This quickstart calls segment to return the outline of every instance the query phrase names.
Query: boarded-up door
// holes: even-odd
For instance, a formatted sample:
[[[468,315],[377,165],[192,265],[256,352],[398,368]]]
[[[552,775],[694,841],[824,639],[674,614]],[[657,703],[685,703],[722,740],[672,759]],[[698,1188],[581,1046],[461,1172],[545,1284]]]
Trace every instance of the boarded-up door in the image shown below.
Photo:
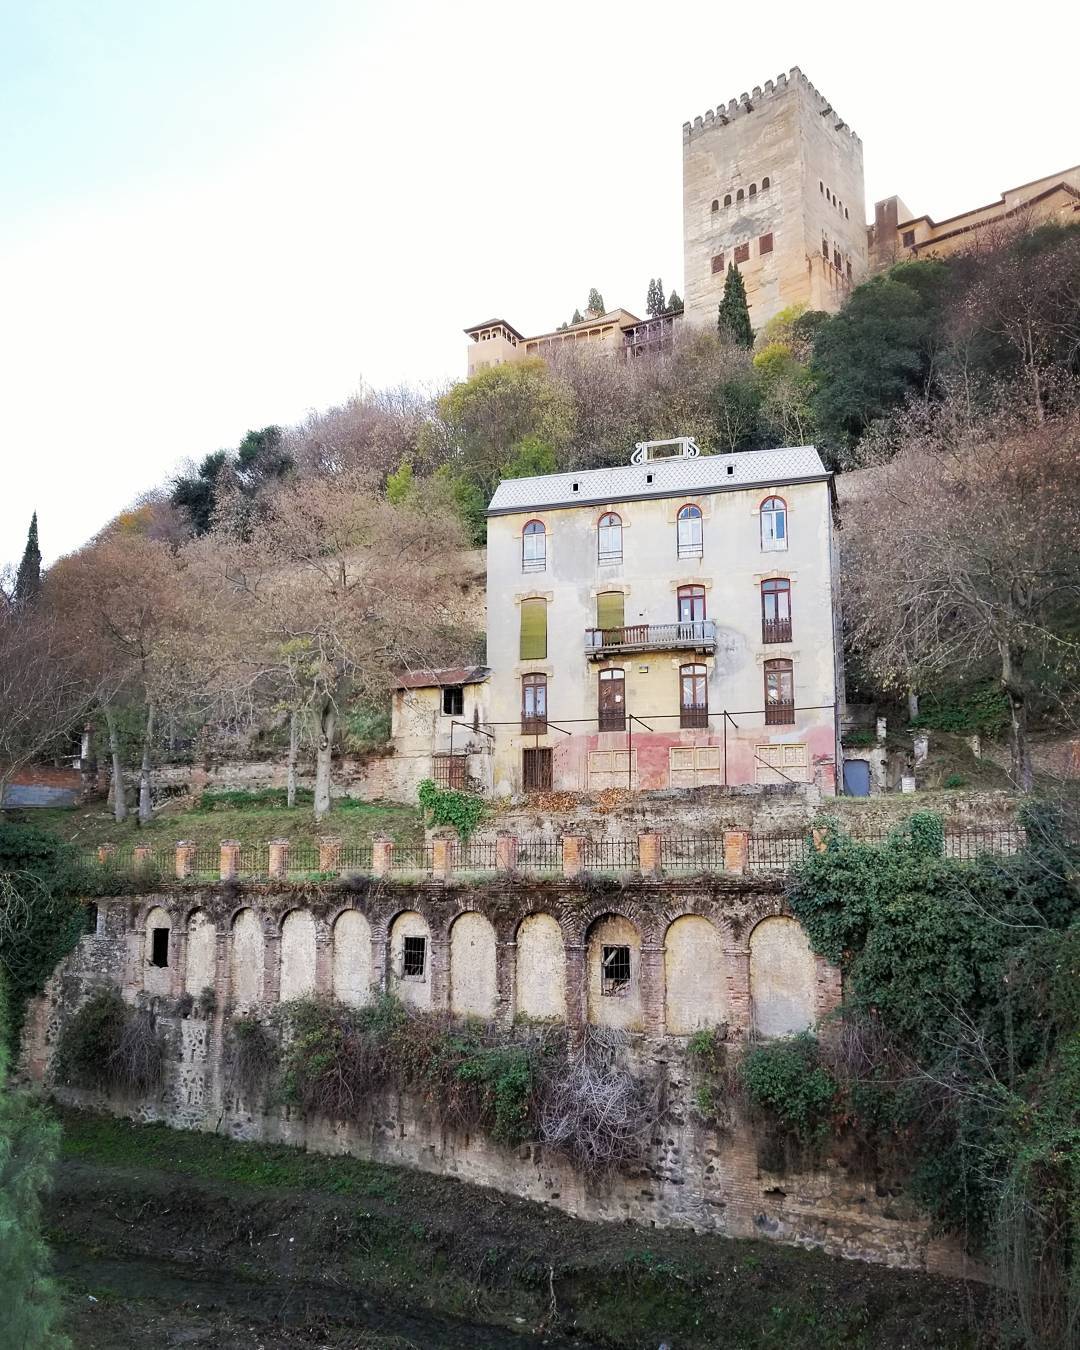
[[[683,746],[671,748],[669,752],[669,781],[671,787],[693,787],[707,785],[720,785],[722,781],[722,767],[721,748],[716,746]]]

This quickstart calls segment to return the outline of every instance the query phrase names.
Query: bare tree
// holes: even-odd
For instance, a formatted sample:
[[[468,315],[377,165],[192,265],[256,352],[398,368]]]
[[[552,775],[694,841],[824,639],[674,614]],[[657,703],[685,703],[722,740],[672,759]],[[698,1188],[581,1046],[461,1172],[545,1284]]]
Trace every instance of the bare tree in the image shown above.
[[[920,687],[928,677],[963,672],[993,660],[1010,707],[1012,776],[1021,791],[1033,786],[1027,732],[1029,705],[1048,677],[1067,684],[1075,676],[1080,649],[1063,613],[1080,598],[1080,412],[1042,422],[1030,409],[1018,417],[1001,410],[993,421],[972,419],[966,407],[950,402],[940,409],[911,418],[903,450],[871,475],[872,490],[847,507],[842,536],[845,611],[853,644],[879,678],[903,688]]]

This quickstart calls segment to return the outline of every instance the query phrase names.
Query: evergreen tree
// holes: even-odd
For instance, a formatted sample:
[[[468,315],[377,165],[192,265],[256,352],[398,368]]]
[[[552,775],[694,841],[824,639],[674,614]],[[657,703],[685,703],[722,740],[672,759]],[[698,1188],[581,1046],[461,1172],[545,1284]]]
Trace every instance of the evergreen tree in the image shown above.
[[[646,311],[650,317],[657,317],[665,312],[664,288],[661,278],[650,279],[647,295]]]
[[[727,269],[723,298],[718,308],[718,332],[740,347],[750,348],[753,344],[753,331],[751,325],[744,283],[738,268],[732,262]]]
[[[595,287],[590,289],[587,300],[587,308],[598,314],[606,312],[604,300],[600,292]]]
[[[38,526],[36,510],[32,516],[24,553],[17,572],[13,596],[15,604],[20,607],[30,606],[36,599],[41,589],[41,557],[38,540]]]
[[[677,313],[682,313],[684,308],[684,303],[677,291],[673,289],[666,303],[666,308],[668,312]]]
[[[583,322],[583,317],[580,311],[576,307],[575,309],[570,324],[573,325]]]

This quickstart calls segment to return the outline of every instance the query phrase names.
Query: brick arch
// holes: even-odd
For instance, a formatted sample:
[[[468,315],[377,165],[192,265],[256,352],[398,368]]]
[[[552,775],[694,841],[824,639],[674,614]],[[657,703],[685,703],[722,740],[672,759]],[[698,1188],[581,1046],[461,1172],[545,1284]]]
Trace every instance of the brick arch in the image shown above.
[[[677,903],[665,906],[656,913],[656,919],[660,945],[666,945],[668,931],[679,918],[693,916],[707,919],[717,929],[726,948],[735,948],[737,941],[733,918],[713,897],[706,895],[680,897]]]
[[[774,896],[754,896],[742,915],[732,916],[732,928],[735,942],[739,951],[748,952],[752,933],[764,920],[774,917],[794,917],[783,896],[778,894]]]
[[[134,925],[135,930],[144,931],[148,916],[154,909],[162,909],[168,914],[171,924],[179,930],[177,922],[177,906],[175,901],[165,896],[150,896],[145,899],[137,910]],[[199,906],[192,906],[193,910]]]
[[[221,932],[220,918],[214,912],[216,907],[211,904],[194,904],[183,913],[182,926],[178,926],[178,930],[186,935],[189,933],[191,922],[195,915],[200,914],[205,915],[213,926],[216,932]]]
[[[614,892],[609,896],[598,897],[596,901],[579,910],[573,910],[562,923],[567,941],[579,944],[587,942],[592,929],[598,921],[609,916],[624,919],[634,926],[642,943],[655,943],[657,934],[657,923],[655,914],[650,912],[645,905],[624,893]]]

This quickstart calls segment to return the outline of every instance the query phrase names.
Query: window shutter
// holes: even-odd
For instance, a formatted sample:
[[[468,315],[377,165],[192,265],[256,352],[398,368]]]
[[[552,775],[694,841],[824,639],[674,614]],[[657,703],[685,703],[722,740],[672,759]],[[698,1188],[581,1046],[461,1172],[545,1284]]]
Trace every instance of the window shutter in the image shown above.
[[[624,594],[620,592],[605,592],[597,595],[597,627],[603,630],[620,629],[624,626]]]
[[[734,259],[737,264],[746,262],[749,258],[749,243],[736,245]]]
[[[547,655],[547,601],[534,598],[521,601],[520,609],[520,645],[519,656],[521,660],[545,659]]]

